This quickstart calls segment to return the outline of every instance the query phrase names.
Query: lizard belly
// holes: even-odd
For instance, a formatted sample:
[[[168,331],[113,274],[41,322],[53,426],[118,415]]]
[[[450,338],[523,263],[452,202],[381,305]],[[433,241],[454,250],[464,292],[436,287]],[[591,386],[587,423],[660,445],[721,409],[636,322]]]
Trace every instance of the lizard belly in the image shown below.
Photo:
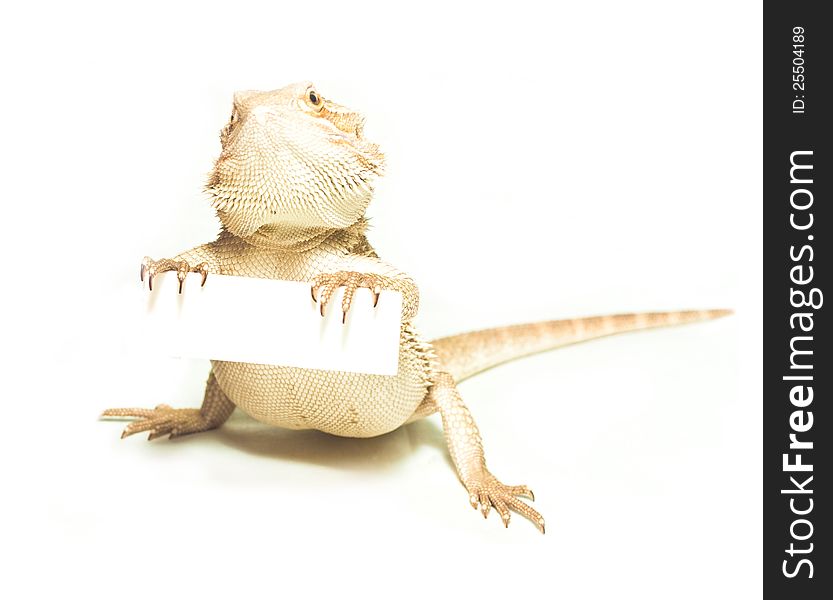
[[[340,436],[353,437],[371,437],[389,432],[406,422],[426,395],[429,385],[426,375],[430,357],[420,348],[405,344],[400,350],[399,367],[396,375],[388,376],[218,361],[212,361],[212,368],[220,387],[237,407],[261,422],[292,429],[315,429]]]

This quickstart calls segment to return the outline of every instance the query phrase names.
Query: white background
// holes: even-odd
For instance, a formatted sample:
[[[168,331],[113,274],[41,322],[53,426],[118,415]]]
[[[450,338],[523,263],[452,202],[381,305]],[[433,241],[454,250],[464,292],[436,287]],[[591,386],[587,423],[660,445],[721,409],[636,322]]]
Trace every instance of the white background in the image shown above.
[[[761,300],[761,16],[758,2],[514,3],[499,10],[483,4],[330,3],[310,2],[176,6],[66,4],[6,9],[3,24],[2,158],[4,343],[2,542],[5,597],[83,592],[86,597],[213,596],[432,595],[588,598],[753,598],[761,592]],[[489,466],[507,483],[528,483],[548,524],[545,537],[517,515],[506,531],[494,512],[486,522],[471,509],[447,457],[437,416],[370,441],[340,439],[313,432],[272,431],[238,414],[221,430],[173,442],[118,439],[123,424],[96,421],[102,408],[123,406],[199,406],[207,363],[129,360],[111,346],[120,324],[106,318],[118,289],[136,282],[142,255],[162,257],[213,238],[218,226],[200,189],[219,149],[218,135],[235,89],[269,89],[309,78],[325,95],[366,112],[368,137],[384,145],[389,169],[371,206],[372,241],[382,256],[415,276],[422,291],[420,329],[429,337],[498,324],[633,310],[733,307],[737,315],[717,322],[613,338],[544,354],[493,370],[460,386],[484,434]]]

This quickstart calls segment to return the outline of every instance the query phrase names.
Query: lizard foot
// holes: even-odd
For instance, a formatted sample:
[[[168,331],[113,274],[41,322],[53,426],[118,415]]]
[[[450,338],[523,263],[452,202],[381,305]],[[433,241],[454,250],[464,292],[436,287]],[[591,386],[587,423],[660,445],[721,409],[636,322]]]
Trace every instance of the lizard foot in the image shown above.
[[[505,527],[508,527],[511,509],[527,518],[535,524],[541,532],[545,533],[545,525],[543,517],[536,511],[515,496],[525,496],[534,501],[534,495],[526,485],[508,486],[499,482],[485,467],[471,478],[465,484],[470,495],[469,499],[473,508],[477,509],[479,503],[484,519],[488,516],[491,506],[495,508],[500,515]]]
[[[182,294],[183,284],[186,277],[189,272],[200,273],[202,276],[201,286],[204,286],[207,278],[208,270],[208,263],[204,262],[192,267],[188,262],[183,260],[179,261],[171,259],[162,259],[157,261],[146,256],[142,261],[140,269],[140,279],[143,283],[146,275],[149,288],[152,292],[152,283],[155,276],[159,273],[176,270],[179,283],[179,293]]]
[[[138,419],[124,428],[121,438],[137,433],[149,431],[148,441],[150,440],[167,435],[171,438],[212,429],[218,426],[208,422],[200,413],[200,409],[176,409],[164,404],[160,404],[153,409],[129,408],[104,410],[101,417],[125,417]]]
[[[374,298],[373,307],[377,305],[382,288],[381,277],[372,273],[367,274],[351,271],[342,271],[330,274],[319,274],[313,280],[311,288],[311,294],[314,302],[320,302],[320,311],[322,318],[325,313],[325,309],[333,294],[338,287],[344,286],[345,290],[342,300],[342,323],[346,323],[346,317],[351,305],[355,291],[359,288],[367,288],[372,291]]]

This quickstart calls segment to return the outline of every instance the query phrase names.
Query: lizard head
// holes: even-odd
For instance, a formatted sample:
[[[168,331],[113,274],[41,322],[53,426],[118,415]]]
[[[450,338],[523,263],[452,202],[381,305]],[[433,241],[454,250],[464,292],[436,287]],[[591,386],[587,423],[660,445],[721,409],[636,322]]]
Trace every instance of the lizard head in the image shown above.
[[[310,82],[302,82],[274,91],[244,91],[235,93],[231,117],[220,133],[222,151],[210,176],[207,189],[224,227],[236,235],[246,237],[264,226],[315,230],[346,228],[361,219],[371,198],[375,178],[382,173],[385,158],[376,145],[365,140],[362,131],[364,119],[360,114],[323,97]]]

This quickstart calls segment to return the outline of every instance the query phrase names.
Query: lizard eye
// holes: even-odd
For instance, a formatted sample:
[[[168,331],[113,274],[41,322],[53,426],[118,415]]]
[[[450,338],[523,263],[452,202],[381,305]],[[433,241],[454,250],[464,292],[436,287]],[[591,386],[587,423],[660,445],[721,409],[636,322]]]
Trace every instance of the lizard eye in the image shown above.
[[[317,107],[321,105],[322,99],[315,90],[309,90],[308,95],[309,102],[313,105]]]
[[[235,109],[232,112],[228,122],[226,124],[222,129],[220,133],[221,144],[225,145],[226,142],[233,128],[239,120],[239,115],[235,107]]]

